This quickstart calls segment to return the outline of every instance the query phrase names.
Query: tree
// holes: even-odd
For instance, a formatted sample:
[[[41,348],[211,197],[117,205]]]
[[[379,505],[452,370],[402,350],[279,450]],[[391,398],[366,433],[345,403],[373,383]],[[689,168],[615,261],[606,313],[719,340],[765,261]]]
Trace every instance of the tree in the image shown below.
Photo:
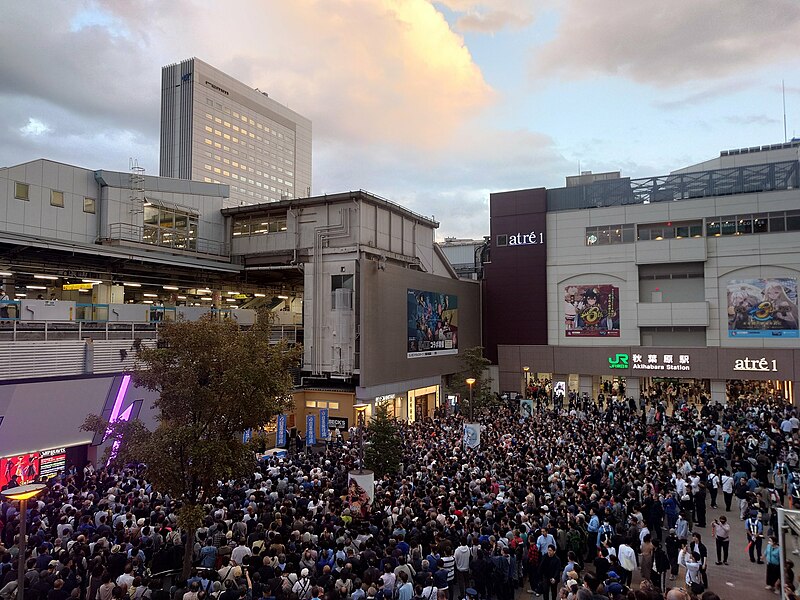
[[[374,472],[376,478],[381,478],[385,475],[396,473],[400,465],[400,456],[402,448],[402,440],[395,422],[388,414],[388,409],[385,403],[377,403],[375,409],[375,414],[371,417],[367,432],[367,444],[364,450],[364,458],[365,466]]]
[[[148,431],[141,422],[107,423],[97,415],[88,416],[83,427],[87,430],[107,433],[107,437],[119,442],[111,461],[119,466],[135,463],[145,465],[147,477],[156,489],[179,501],[179,525],[187,535],[183,564],[183,577],[189,576],[195,531],[204,517],[203,506],[216,492],[218,482],[246,473],[254,464],[253,444],[244,444],[242,434],[245,430],[260,431],[279,413],[292,409],[293,368],[298,364],[301,350],[286,343],[270,344],[269,316],[261,313],[255,325],[248,330],[241,330],[235,321],[206,318],[196,322],[182,321],[164,324],[160,329],[157,348],[140,348],[133,376],[134,384],[160,393],[155,403],[158,424],[154,431]]]
[[[469,412],[470,386],[465,382],[469,378],[474,378],[475,382],[472,386],[472,399],[474,412],[486,407],[494,406],[495,398],[491,390],[492,379],[488,374],[488,368],[492,361],[483,356],[483,347],[477,346],[465,350],[460,357],[461,363],[461,370],[457,373],[450,376],[448,387],[451,393],[459,395],[463,407],[467,408],[461,412],[467,416]]]

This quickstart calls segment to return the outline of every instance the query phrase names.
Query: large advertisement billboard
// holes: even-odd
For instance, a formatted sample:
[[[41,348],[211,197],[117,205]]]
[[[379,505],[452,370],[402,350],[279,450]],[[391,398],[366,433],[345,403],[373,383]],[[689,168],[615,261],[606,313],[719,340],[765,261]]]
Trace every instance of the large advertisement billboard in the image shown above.
[[[407,289],[407,358],[414,358],[432,356],[458,354],[458,300],[456,295],[417,290],[413,289]]]
[[[0,489],[3,489],[11,484],[13,487],[12,481],[17,485],[24,485],[33,482],[39,476],[40,460],[40,456],[39,452],[32,452],[16,456],[8,457],[0,459]]]
[[[563,309],[565,332],[566,337],[620,337],[619,288],[613,285],[603,284],[600,285],[572,285],[565,288]]]
[[[795,338],[799,337],[798,323],[797,280],[792,278],[734,280],[728,281],[727,292],[728,335],[731,338],[746,337],[780,337]]]

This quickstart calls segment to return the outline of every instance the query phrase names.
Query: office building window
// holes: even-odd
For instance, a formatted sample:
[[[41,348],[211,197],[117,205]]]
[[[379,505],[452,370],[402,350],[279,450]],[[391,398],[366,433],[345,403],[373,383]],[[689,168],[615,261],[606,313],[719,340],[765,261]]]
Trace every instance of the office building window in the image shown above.
[[[28,201],[29,199],[29,185],[25,183],[15,182],[15,198],[18,199]]]
[[[64,206],[64,195],[62,191],[51,190],[50,201],[51,206],[63,208]]]
[[[88,197],[84,197],[83,204],[83,212],[91,214],[96,214],[96,200]]]
[[[245,218],[235,219],[233,223],[233,236],[237,237],[255,235],[263,235],[273,233],[283,232],[287,230],[286,218],[254,217],[256,218]],[[253,191],[248,194],[253,195]]]
[[[766,213],[723,216],[707,218],[706,223],[706,235],[715,237],[767,233],[779,233],[789,231],[800,231],[800,210],[793,210],[789,211],[778,211]]]

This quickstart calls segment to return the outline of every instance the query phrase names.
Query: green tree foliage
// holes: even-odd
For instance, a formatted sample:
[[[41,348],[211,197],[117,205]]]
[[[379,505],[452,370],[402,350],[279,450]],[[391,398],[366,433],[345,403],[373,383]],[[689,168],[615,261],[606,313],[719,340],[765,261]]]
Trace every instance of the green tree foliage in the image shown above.
[[[452,394],[458,394],[461,399],[462,410],[464,415],[469,415],[469,405],[470,391],[466,380],[473,377],[475,381],[472,387],[472,395],[475,411],[494,405],[495,398],[491,390],[492,380],[487,371],[491,361],[483,356],[483,347],[477,346],[465,350],[461,355],[461,371],[451,376],[447,387]]]
[[[244,444],[241,433],[249,428],[258,433],[278,414],[292,409],[293,376],[290,371],[300,362],[300,347],[290,348],[285,342],[270,345],[270,328],[268,315],[262,313],[253,327],[242,331],[235,321],[205,319],[195,322],[182,321],[164,324],[160,329],[157,347],[139,349],[132,381],[137,385],[160,393],[155,403],[158,426],[151,432],[139,421],[107,424],[97,414],[87,417],[83,429],[107,433],[107,437],[120,442],[116,455],[109,458],[118,465],[137,463],[146,465],[146,475],[156,489],[180,501],[179,524],[192,541],[203,516],[202,507],[215,494],[218,481],[241,475],[254,466],[253,442]],[[190,572],[192,545],[190,541],[184,555],[184,577]]]
[[[364,452],[364,461],[367,468],[374,471],[376,479],[382,478],[384,475],[396,473],[400,465],[400,457],[402,449],[402,440],[395,420],[389,417],[387,404],[378,403],[375,408],[375,414],[371,417],[366,436],[367,442]]]

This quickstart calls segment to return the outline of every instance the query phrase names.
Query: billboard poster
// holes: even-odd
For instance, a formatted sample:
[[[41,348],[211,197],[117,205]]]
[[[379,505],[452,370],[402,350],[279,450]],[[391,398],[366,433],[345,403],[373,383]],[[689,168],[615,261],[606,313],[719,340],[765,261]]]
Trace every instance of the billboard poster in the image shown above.
[[[607,284],[598,285],[572,285],[565,288],[563,309],[565,332],[566,337],[620,337],[619,292],[619,287]]]
[[[286,446],[287,442],[286,437],[287,430],[286,425],[286,414],[280,414],[277,416],[276,439],[276,446],[281,447]]]
[[[16,485],[24,485],[32,482],[39,476],[40,462],[40,456],[39,452],[32,452],[16,456],[8,457],[0,459],[0,489],[3,489],[11,483],[13,477],[16,476]]]
[[[798,313],[797,280],[793,278],[775,278],[767,279],[729,280],[727,289],[728,337],[733,338],[747,337],[764,338],[775,337],[796,338],[800,336],[798,328]]]
[[[40,469],[39,474],[41,479],[45,480],[57,476],[60,472],[64,472],[66,468],[66,448],[62,447],[60,448],[45,450],[40,453]]]
[[[368,514],[375,496],[374,472],[365,470],[363,471],[351,471],[349,474],[347,495],[345,499],[353,517],[366,517]]]
[[[407,289],[407,358],[414,358],[444,355],[458,354],[458,297],[455,295],[411,289]]]

